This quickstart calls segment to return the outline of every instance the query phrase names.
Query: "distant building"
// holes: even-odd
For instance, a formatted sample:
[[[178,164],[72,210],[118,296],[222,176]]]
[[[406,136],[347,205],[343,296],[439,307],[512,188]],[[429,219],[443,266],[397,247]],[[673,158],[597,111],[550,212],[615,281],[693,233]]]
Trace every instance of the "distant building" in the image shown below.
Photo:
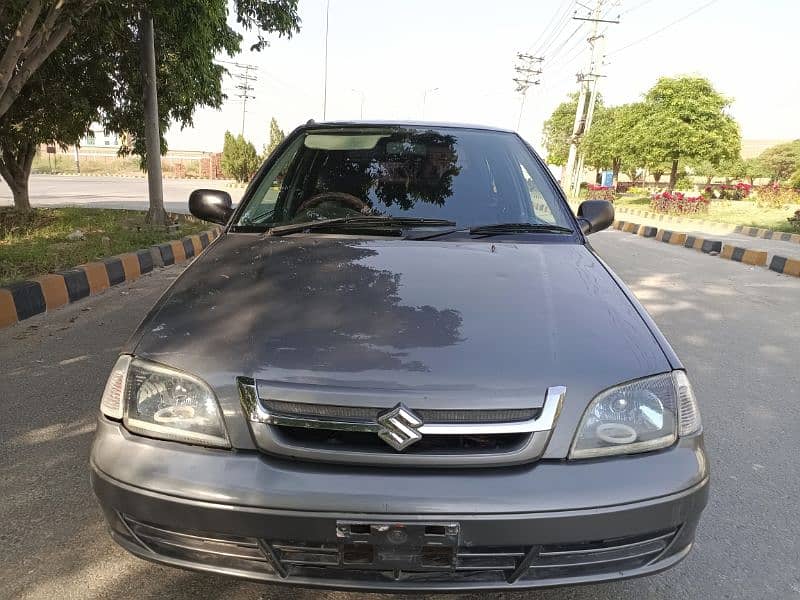
[[[106,148],[118,150],[120,146],[120,137],[115,133],[107,132],[100,124],[92,123],[87,132],[80,140],[80,147],[83,149]]]

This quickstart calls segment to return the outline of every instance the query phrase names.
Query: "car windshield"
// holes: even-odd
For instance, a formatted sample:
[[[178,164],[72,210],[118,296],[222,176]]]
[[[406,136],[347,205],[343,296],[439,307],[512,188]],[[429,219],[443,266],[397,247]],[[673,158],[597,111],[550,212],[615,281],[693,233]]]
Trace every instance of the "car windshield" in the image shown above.
[[[284,145],[268,170],[262,176],[237,221],[239,228],[272,227],[330,219],[369,217],[391,217],[447,220],[463,228],[507,223],[551,225],[572,228],[572,223],[561,200],[555,193],[541,165],[521,140],[513,133],[460,128],[388,127],[329,128],[303,131]]]

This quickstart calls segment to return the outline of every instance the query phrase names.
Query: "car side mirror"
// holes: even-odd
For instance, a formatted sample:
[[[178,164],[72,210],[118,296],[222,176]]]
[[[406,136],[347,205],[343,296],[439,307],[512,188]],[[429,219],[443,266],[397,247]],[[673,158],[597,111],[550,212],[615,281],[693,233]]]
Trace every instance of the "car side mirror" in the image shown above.
[[[221,190],[207,189],[198,189],[191,192],[189,199],[189,209],[192,215],[203,220],[225,225],[233,213],[231,196],[226,192]]]
[[[586,200],[579,205],[577,216],[581,229],[584,234],[594,233],[608,228],[614,222],[615,213],[613,204],[607,200]]]

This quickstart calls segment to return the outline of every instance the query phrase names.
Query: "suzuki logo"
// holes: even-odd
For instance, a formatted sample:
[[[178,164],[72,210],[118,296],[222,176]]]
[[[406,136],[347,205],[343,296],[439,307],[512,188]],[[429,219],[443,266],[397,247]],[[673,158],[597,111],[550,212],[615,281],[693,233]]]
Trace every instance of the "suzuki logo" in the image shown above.
[[[378,436],[385,442],[400,452],[423,437],[418,430],[423,424],[422,420],[412,411],[400,403],[392,409],[379,415],[376,420],[380,426]]]

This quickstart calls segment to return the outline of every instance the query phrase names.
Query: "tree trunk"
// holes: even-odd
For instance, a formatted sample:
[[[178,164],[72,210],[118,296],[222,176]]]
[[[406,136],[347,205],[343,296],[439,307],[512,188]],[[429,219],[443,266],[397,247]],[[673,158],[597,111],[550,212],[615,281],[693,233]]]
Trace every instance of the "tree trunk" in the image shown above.
[[[660,183],[660,180],[663,174],[663,171],[657,170],[658,171],[653,171],[652,173],[654,180],[655,183],[658,184]]]
[[[146,222],[158,226],[166,226],[166,213],[164,208],[161,163],[161,139],[158,109],[156,71],[154,43],[154,26],[152,17],[147,11],[143,11],[141,17],[141,72],[143,84],[143,97],[145,128],[145,139],[149,200],[149,207]]]
[[[11,190],[15,209],[22,212],[27,212],[31,211],[28,186],[33,160],[36,153],[36,143],[28,141],[15,144],[4,143],[0,151],[0,174]]]
[[[612,184],[615,188],[618,183],[618,178],[621,167],[621,159],[612,159]]]
[[[674,159],[672,162],[671,173],[670,171],[669,189],[673,191],[677,183],[678,169],[678,159]]]

